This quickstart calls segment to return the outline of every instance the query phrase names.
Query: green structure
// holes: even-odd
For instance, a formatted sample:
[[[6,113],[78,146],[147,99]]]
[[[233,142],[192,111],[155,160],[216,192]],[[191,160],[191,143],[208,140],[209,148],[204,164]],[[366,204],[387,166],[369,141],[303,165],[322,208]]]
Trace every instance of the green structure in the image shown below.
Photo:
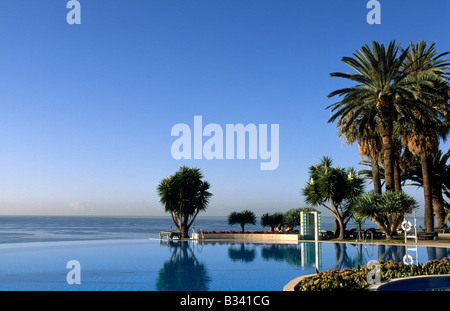
[[[319,236],[321,231],[321,213],[317,211],[313,211],[309,212],[301,211],[300,214],[300,234],[304,240],[319,240]]]

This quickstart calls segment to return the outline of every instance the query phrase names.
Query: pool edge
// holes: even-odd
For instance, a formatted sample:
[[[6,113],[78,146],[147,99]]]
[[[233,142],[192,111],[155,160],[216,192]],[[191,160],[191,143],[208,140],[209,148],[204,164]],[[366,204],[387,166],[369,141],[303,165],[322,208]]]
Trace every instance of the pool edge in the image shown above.
[[[424,275],[407,277],[397,278],[392,279],[384,281],[380,283],[371,285],[368,288],[369,291],[382,291],[379,289],[385,285],[386,285],[409,280],[415,280],[423,278],[423,279],[428,278],[429,278],[450,277],[450,274],[438,274],[434,275]]]
[[[316,273],[315,273],[313,274],[312,274],[300,276],[294,279],[289,282],[283,287],[283,291],[295,291],[294,289],[297,284],[301,281],[306,278],[312,277],[316,275]]]

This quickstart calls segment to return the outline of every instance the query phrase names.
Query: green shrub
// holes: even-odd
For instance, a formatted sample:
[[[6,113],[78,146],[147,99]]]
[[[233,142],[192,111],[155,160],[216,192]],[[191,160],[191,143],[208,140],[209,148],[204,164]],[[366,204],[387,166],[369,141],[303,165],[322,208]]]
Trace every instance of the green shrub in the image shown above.
[[[364,266],[351,269],[347,268],[339,270],[335,269],[317,273],[315,276],[304,279],[295,286],[295,290],[300,291],[331,291],[342,290],[346,291],[359,290],[366,290],[369,285],[367,281],[367,274],[370,271],[365,264]],[[423,275],[450,274],[450,261],[447,257],[440,260],[435,260],[429,261],[424,264],[412,265],[406,265],[402,262],[398,263],[393,261],[380,261],[381,271],[381,281],[397,278]]]

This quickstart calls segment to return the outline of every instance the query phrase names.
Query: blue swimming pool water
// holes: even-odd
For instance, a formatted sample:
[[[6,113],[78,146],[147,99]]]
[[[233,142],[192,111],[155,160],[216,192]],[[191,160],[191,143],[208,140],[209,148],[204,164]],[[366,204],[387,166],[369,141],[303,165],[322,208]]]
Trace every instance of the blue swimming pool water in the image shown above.
[[[334,268],[354,267],[377,259],[401,261],[405,253],[405,246],[367,245],[343,243],[324,243],[307,242],[295,244],[267,244],[226,242],[164,241],[143,239],[83,241],[0,244],[0,290],[148,290],[153,291],[172,290],[231,291],[281,291],[285,284],[297,276],[314,273],[316,268],[322,271]],[[423,262],[450,256],[450,251],[446,248],[418,247],[418,261]],[[70,260],[76,260],[81,264],[79,273],[81,284],[68,284],[67,275],[75,270],[66,267]]]
[[[378,288],[378,291],[450,291],[450,276],[441,276],[423,276],[415,278],[408,278],[397,280],[384,284]]]

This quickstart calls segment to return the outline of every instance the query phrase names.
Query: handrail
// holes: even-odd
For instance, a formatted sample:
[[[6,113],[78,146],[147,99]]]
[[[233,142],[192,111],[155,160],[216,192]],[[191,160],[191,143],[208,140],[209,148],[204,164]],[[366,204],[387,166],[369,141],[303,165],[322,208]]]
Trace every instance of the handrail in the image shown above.
[[[201,226],[199,230],[201,233],[202,239],[204,239],[204,234],[202,229]]]
[[[364,243],[367,243],[367,238],[369,233],[370,233],[371,239],[371,243],[373,243],[373,232],[370,230],[361,230],[365,233],[362,234],[362,238],[364,239]],[[356,237],[356,241],[354,242],[358,242],[358,239],[360,236],[361,231],[358,231],[358,233]]]
[[[361,237],[361,239],[364,238],[364,233],[362,233],[364,230],[357,230],[356,239],[355,242],[357,243],[359,238]],[[362,233],[362,236],[361,236],[361,233]]]
[[[370,233],[371,237],[371,243],[373,243],[373,232],[370,230],[366,230],[365,239],[364,243],[365,242],[366,244],[367,238],[368,233]]]
[[[204,235],[203,231],[201,227],[196,231],[198,232],[196,232],[195,227],[194,225],[191,230],[191,239],[194,233],[196,233],[201,232],[199,233],[201,233],[201,236],[204,240]]]

